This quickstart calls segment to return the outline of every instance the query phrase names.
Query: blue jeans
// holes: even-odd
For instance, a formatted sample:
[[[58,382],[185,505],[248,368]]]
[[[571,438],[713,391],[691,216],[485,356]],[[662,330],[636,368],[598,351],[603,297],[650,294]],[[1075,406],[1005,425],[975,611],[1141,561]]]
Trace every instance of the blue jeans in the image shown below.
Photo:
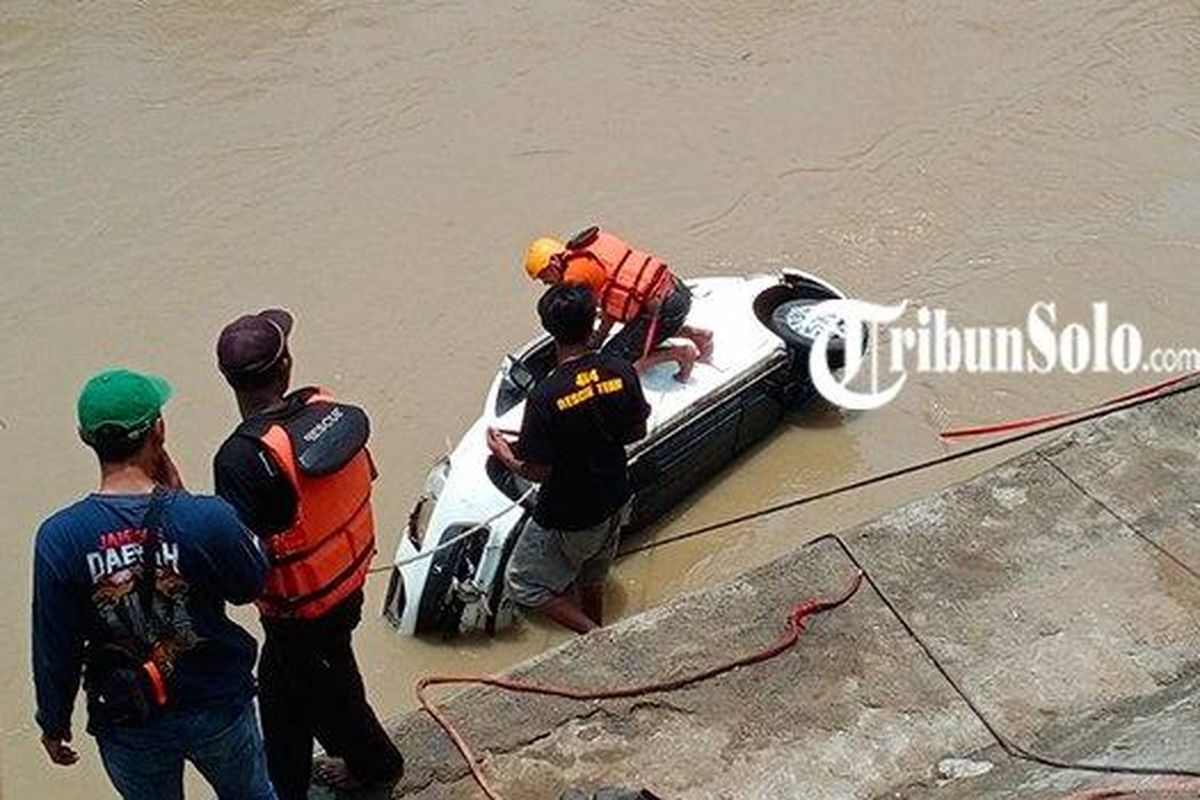
[[[124,800],[182,800],[184,760],[191,761],[216,792],[219,800],[276,800],[276,794],[268,778],[262,740],[252,702],[238,708],[196,709],[168,713],[140,727],[120,727],[99,731],[97,738],[103,764],[112,782]]]

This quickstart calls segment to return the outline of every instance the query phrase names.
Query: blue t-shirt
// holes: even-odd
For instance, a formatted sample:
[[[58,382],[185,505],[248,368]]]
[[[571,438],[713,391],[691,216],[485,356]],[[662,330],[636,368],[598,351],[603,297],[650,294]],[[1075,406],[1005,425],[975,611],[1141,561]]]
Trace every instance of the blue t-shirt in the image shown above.
[[[212,707],[248,701],[254,691],[252,670],[256,655],[255,639],[226,616],[226,602],[241,604],[254,600],[262,590],[268,564],[231,507],[218,498],[173,491],[167,494],[163,508],[153,604],[158,650],[167,663],[168,708]],[[35,543],[33,606],[33,664],[37,701],[37,722],[48,737],[62,738],[69,732],[72,709],[79,689],[86,642],[128,639],[145,633],[146,620],[133,588],[142,556],[143,521],[151,495],[91,495],[52,515],[40,526]]]

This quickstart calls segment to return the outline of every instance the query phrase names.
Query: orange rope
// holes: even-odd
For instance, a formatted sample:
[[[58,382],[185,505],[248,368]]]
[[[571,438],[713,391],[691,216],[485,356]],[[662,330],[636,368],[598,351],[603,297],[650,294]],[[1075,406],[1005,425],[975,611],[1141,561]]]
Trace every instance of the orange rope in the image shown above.
[[[1106,408],[1130,400],[1159,393],[1166,389],[1194,378],[1200,375],[1200,370],[1173,377],[1154,384],[1137,389],[1115,397],[1098,404],[1075,410],[1041,415],[1006,422],[950,429],[941,432],[939,436],[944,439],[962,438],[979,435],[985,435],[1019,429],[1057,421],[1081,414]]]
[[[1167,796],[1196,797],[1200,796],[1200,780],[1193,778],[1173,778],[1153,778],[1137,782],[1105,786],[1095,785],[1072,793],[1064,797],[1064,800],[1114,800],[1118,798],[1135,798],[1142,796],[1162,797]]]
[[[808,617],[836,608],[847,602],[859,590],[864,577],[860,570],[853,578],[841,595],[830,599],[811,598],[798,603],[789,614],[787,630],[765,648],[745,656],[727,661],[693,674],[673,679],[630,686],[590,689],[555,685],[504,677],[469,675],[455,676],[439,675],[423,677],[416,683],[416,695],[421,705],[446,733],[463,757],[480,789],[489,800],[503,800],[483,772],[480,762],[456,727],[426,694],[426,690],[434,686],[472,684],[489,686],[515,692],[560,697],[584,701],[625,698],[676,690],[711,678],[737,668],[764,662],[781,654],[796,644]]]

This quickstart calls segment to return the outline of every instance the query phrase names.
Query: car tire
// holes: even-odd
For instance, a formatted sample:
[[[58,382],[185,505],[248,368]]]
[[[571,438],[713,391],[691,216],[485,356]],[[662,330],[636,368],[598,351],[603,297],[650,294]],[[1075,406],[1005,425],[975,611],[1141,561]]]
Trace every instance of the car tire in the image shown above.
[[[771,315],[770,329],[792,348],[806,352],[811,349],[819,330],[819,323],[815,323],[815,317],[810,310],[825,300],[806,298],[787,301],[776,307]],[[839,336],[833,338],[829,344],[829,351],[831,355],[844,353],[844,340]]]

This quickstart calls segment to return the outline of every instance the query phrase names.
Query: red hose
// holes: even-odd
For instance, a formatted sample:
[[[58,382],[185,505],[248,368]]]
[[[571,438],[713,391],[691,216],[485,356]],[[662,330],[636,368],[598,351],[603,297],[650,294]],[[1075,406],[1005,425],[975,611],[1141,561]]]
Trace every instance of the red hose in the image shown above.
[[[944,439],[953,439],[1004,432],[1054,422],[1077,415],[1106,408],[1119,403],[1160,392],[1170,387],[1187,381],[1200,375],[1200,371],[1173,377],[1151,385],[1139,388],[1097,404],[1075,410],[1042,415],[998,423],[950,429],[941,432],[939,436]]]
[[[1108,786],[1094,785],[1065,796],[1063,800],[1114,800],[1121,798],[1156,797],[1200,797],[1200,780],[1193,778],[1173,778],[1157,778]]]
[[[421,705],[446,733],[463,757],[483,794],[491,800],[503,800],[483,773],[481,765],[468,744],[453,724],[426,694],[426,689],[440,685],[474,684],[491,686],[515,692],[560,697],[578,700],[594,700],[626,698],[676,690],[738,668],[763,662],[779,655],[796,644],[808,617],[836,608],[847,602],[859,590],[864,576],[859,570],[841,595],[829,599],[811,598],[798,603],[788,614],[788,629],[772,643],[757,652],[718,664],[696,673],[678,678],[629,686],[594,689],[578,688],[496,676],[466,675],[455,676],[439,675],[423,677],[416,683],[416,695]]]

